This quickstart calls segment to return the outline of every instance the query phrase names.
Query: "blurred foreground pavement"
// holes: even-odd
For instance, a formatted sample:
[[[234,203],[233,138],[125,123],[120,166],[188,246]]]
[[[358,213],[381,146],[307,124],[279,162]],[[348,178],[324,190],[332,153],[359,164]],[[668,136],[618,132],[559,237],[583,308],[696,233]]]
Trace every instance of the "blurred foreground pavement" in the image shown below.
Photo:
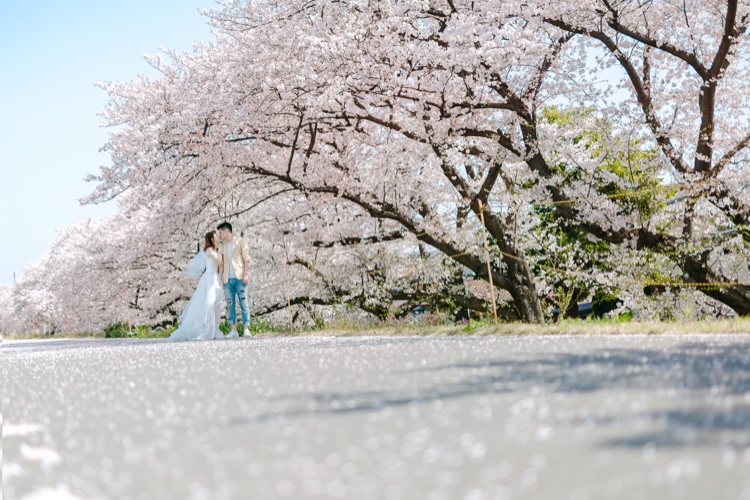
[[[162,340],[106,339],[4,342],[2,348],[3,499],[40,499],[107,498],[128,499],[214,498],[471,499],[750,499],[750,335],[609,336],[261,338],[170,344]]]

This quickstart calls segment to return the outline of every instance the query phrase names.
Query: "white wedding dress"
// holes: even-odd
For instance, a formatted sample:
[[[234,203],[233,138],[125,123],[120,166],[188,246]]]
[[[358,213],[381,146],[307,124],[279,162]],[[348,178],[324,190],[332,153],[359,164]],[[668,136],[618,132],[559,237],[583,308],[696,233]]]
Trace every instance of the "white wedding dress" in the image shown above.
[[[188,266],[188,273],[195,277],[205,268],[193,295],[179,319],[179,326],[170,336],[168,340],[173,341],[223,339],[224,335],[219,328],[224,300],[223,286],[218,271],[221,255],[212,249],[208,249],[204,255],[203,251],[195,257]]]

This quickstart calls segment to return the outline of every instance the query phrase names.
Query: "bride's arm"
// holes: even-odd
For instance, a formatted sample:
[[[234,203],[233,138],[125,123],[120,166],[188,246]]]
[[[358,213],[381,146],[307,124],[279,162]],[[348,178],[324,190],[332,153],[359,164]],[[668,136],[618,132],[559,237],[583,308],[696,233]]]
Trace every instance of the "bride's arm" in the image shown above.
[[[224,262],[224,254],[217,251],[216,253],[218,257],[218,272],[219,276],[223,276]]]
[[[217,252],[211,249],[210,249],[206,251],[207,258],[208,257],[209,258],[219,265],[221,265],[222,261],[221,255]]]

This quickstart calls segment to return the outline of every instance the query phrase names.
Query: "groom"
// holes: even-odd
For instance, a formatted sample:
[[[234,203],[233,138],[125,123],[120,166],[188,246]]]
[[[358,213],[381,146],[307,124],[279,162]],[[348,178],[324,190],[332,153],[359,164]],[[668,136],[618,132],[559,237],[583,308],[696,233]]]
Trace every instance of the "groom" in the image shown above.
[[[251,336],[248,326],[248,310],[247,287],[249,279],[249,250],[246,242],[240,238],[234,238],[231,224],[223,221],[217,228],[222,243],[223,265],[222,278],[227,306],[227,319],[231,326],[231,330],[225,338],[235,338],[239,336],[236,329],[236,304],[238,300],[240,306],[245,337]]]

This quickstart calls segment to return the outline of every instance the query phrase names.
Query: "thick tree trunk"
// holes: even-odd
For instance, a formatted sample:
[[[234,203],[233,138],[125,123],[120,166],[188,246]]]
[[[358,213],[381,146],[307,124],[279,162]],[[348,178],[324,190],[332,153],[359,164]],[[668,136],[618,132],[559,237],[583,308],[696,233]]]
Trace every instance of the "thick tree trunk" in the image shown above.
[[[544,323],[544,317],[540,301],[536,291],[534,279],[528,266],[525,261],[515,261],[511,259],[505,259],[508,269],[507,274],[510,284],[508,291],[514,299],[514,303],[519,313],[519,315],[524,321],[532,323]]]
[[[518,314],[523,321],[533,323],[544,323],[544,317],[540,301],[535,286],[535,279],[522,252],[520,252],[511,239],[503,220],[490,210],[485,212],[481,218],[488,233],[493,237],[498,248],[501,252],[507,268],[505,287],[513,298]],[[475,212],[479,216],[482,209],[479,198],[470,206]]]
[[[746,316],[750,315],[750,286],[744,285],[733,285],[729,286],[713,286],[701,287],[700,290],[706,295],[732,308],[736,313],[742,316]],[[698,257],[690,256],[685,259],[683,265],[683,269],[693,282],[719,283],[728,281],[723,277],[718,275],[711,270],[707,262],[710,251],[705,251]]]

